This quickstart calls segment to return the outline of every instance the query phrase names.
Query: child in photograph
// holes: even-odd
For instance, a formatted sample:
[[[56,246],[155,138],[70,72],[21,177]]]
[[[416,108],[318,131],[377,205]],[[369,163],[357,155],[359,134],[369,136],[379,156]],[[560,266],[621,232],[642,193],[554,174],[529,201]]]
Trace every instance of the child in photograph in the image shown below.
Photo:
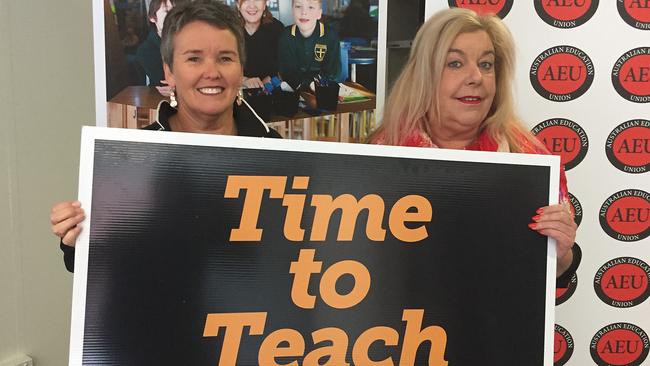
[[[236,5],[244,28],[246,61],[245,59],[243,86],[247,88],[263,88],[265,83],[270,82],[272,77],[276,76],[278,72],[277,62],[278,58],[278,46],[279,38],[284,29],[284,25],[278,20],[273,17],[267,6],[267,0],[237,0]]]
[[[311,82],[317,79],[321,80],[336,81],[339,76],[341,68],[339,37],[333,30],[320,21],[322,14],[322,0],[292,0],[292,7],[295,24],[285,28],[280,38],[279,45],[279,59],[278,66],[281,77],[295,89],[308,89]]]
[[[150,30],[146,38],[137,49],[136,54],[136,60],[143,69],[149,80],[149,84],[157,86],[160,92],[164,95],[169,95],[169,88],[164,85],[164,78],[163,65],[160,52],[161,34],[165,17],[175,4],[175,0],[152,0],[149,6],[148,15],[148,19],[150,23]]]

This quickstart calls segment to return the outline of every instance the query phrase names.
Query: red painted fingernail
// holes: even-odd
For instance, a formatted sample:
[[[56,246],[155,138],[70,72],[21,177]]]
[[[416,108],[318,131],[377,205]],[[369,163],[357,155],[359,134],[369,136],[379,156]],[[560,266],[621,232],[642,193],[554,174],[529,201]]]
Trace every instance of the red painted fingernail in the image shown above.
[[[532,220],[536,222],[538,222],[539,221],[541,217],[540,215],[535,215],[537,216],[532,217]]]
[[[541,208],[540,208],[536,210],[536,213],[540,215],[543,214],[544,210]]]
[[[537,223],[531,223],[527,225],[530,227],[528,228],[535,229],[537,228]]]

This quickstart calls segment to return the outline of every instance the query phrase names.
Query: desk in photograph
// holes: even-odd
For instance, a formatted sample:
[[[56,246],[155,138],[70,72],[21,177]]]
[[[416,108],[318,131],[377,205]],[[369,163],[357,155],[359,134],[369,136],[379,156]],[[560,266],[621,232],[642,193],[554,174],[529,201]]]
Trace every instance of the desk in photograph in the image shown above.
[[[375,97],[365,100],[343,103],[339,103],[336,111],[327,112],[317,115],[309,114],[302,110],[292,117],[280,116],[273,116],[268,123],[279,131],[284,138],[296,138],[300,139],[351,142],[359,141],[366,133],[362,131],[361,136],[354,132],[355,118],[359,118],[363,131],[369,130],[374,124],[374,111],[376,107]],[[148,125],[156,120],[158,103],[168,98],[163,96],[152,86],[129,86],[121,91],[107,103],[108,126],[120,128],[141,128]]]

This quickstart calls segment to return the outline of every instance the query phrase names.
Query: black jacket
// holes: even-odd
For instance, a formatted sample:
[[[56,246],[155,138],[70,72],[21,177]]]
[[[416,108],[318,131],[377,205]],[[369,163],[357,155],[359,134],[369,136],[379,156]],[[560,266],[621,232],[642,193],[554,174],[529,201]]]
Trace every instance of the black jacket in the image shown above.
[[[160,50],[161,40],[155,30],[151,30],[148,34],[146,39],[139,46],[136,51],[136,60],[143,69],[146,75],[149,77],[150,85],[154,85],[159,86],[164,85],[160,82],[165,78],[164,76],[163,65]]]
[[[338,35],[329,27],[318,21],[312,35],[308,38],[303,37],[296,25],[286,27],[280,37],[278,55],[278,69],[282,79],[288,83],[295,89],[301,88],[306,89],[315,77],[319,76],[332,82],[339,79],[341,68],[340,45]]]
[[[278,44],[280,35],[284,29],[283,24],[273,17],[272,22],[266,24],[262,23],[255,33],[250,35],[245,31],[245,39],[246,61],[244,68],[244,76],[249,78],[254,77],[258,77],[262,79],[268,76],[272,77],[278,75]]]

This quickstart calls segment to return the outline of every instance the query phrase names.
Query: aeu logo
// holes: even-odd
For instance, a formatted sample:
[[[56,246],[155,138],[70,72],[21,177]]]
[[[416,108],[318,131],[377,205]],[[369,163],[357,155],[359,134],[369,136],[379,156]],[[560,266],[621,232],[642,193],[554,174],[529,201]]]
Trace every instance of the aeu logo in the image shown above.
[[[556,288],[555,304],[556,306],[564,303],[574,294],[578,284],[577,274],[574,274],[571,279],[567,288]]]
[[[618,11],[623,20],[632,27],[643,30],[650,30],[650,0],[617,0]]]
[[[571,209],[574,216],[574,220],[577,226],[581,225],[580,224],[582,219],[583,213],[582,207],[580,201],[573,194],[569,192],[568,194],[570,203],[571,203]]]
[[[570,120],[562,118],[553,118],[542,122],[535,126],[531,131],[546,147],[552,154],[561,156],[561,162],[564,166],[566,171],[575,167],[584,159],[589,147],[589,140],[583,128],[576,123]]]
[[[594,277],[594,289],[597,295],[602,301],[611,306],[619,308],[629,308],[638,305],[646,300],[650,295],[650,289],[649,285],[650,275],[650,266],[645,262],[639,259],[630,257],[622,257],[613,259],[601,266]]]
[[[615,365],[628,366],[637,366],[641,365],[649,353],[650,347],[648,336],[643,329],[633,324],[625,323],[616,323],[605,326],[595,334],[590,343],[590,351],[592,359],[600,366],[611,366]]]
[[[599,0],[534,0],[535,9],[540,18],[548,24],[558,28],[573,28],[581,25],[585,23],[593,16],[597,9]]]
[[[611,237],[617,240],[625,242],[632,242],[641,240],[649,236],[650,230],[650,194],[644,191],[635,189],[626,189],[613,194],[605,200],[599,211],[599,218],[600,224],[604,231]]]
[[[449,7],[456,7],[469,9],[474,11],[479,14],[494,14],[503,19],[511,10],[514,0],[448,0]]]
[[[619,125],[611,132],[607,138],[605,147],[606,155],[611,164],[623,172],[636,174],[647,172],[650,168],[650,121],[643,119],[636,119],[624,122]]]
[[[640,47],[631,50],[619,57],[614,66],[612,72],[612,83],[618,94],[627,100],[637,103],[646,103],[650,102],[650,47]]]
[[[570,358],[573,353],[574,347],[574,343],[573,339],[571,335],[566,329],[559,325],[555,324],[554,341],[554,366],[561,366],[565,364]]]
[[[558,102],[564,102],[573,100],[581,96],[588,90],[592,83],[594,78],[594,66],[592,61],[586,53],[576,47],[564,45],[549,48],[537,56],[531,65],[529,75],[532,86],[539,95],[548,100]]]

